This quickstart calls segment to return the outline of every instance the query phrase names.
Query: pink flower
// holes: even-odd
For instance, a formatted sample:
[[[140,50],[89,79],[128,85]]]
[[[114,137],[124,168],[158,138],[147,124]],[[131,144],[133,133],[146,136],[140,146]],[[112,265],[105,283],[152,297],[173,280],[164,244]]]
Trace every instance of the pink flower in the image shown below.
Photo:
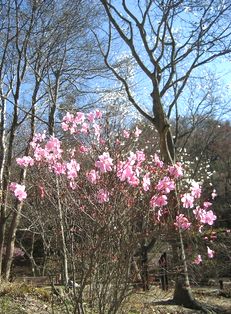
[[[68,112],[63,118],[61,125],[61,126],[64,131],[68,131],[69,130],[71,134],[73,134],[77,131],[76,128],[77,128],[75,119],[74,115]]]
[[[77,112],[74,118],[74,121],[72,121],[76,124],[82,124],[84,122],[85,118],[85,114],[81,112]]]
[[[102,138],[100,138],[99,141],[100,144],[103,145],[107,142]]]
[[[14,192],[18,185],[16,182],[12,182],[9,186],[10,191]]]
[[[86,146],[82,145],[79,147],[79,152],[81,153],[85,153],[89,151],[89,150]]]
[[[102,203],[110,201],[109,200],[109,194],[107,190],[105,189],[100,189],[97,194],[97,198],[98,202],[102,204]]]
[[[77,161],[73,159],[68,163],[66,164],[67,174],[68,179],[73,180],[76,178],[80,169],[80,167],[79,163],[75,162]]]
[[[99,140],[100,135],[100,131],[101,129],[99,125],[98,124],[94,124],[93,126],[95,134],[95,135]]]
[[[171,192],[170,191],[175,189],[175,185],[174,181],[173,181],[168,177],[164,177],[163,179],[159,181],[156,187],[158,191],[162,191],[167,194]]]
[[[82,133],[87,134],[89,130],[89,125],[87,123],[83,123],[82,126],[81,130],[79,131]]]
[[[207,253],[209,258],[213,258],[215,254],[215,251],[211,250],[207,245]]]
[[[188,229],[191,225],[192,224],[188,221],[187,216],[186,218],[183,214],[179,214],[181,215],[176,216],[176,222],[173,224],[177,227],[183,230],[184,230]]]
[[[27,193],[25,191],[25,185],[21,185],[14,182],[12,182],[9,187],[9,189],[13,192],[14,192],[15,197],[20,201],[21,201],[27,198]]]
[[[184,208],[193,208],[194,204],[194,198],[191,194],[187,193],[185,193],[181,199]]]
[[[203,205],[205,209],[206,209],[212,206],[212,203],[210,202],[204,202]]]
[[[133,170],[131,165],[127,161],[127,163],[120,161],[119,163],[118,161],[117,170],[117,175],[122,182],[129,178],[129,177],[133,175]]]
[[[132,175],[127,178],[128,183],[134,187],[137,187],[139,184],[139,180],[137,176],[133,173]]]
[[[198,206],[197,205],[196,209],[193,210],[193,212],[195,216],[196,219],[200,222],[205,223],[203,222],[204,220],[204,216],[205,218],[206,211]]]
[[[39,143],[43,142],[46,138],[46,132],[42,132],[44,133],[36,133],[33,138],[32,142],[30,144],[34,149],[36,145],[38,143]]]
[[[150,205],[152,208],[157,207],[161,207],[167,205],[168,201],[167,203],[167,196],[165,195],[161,195],[157,196],[153,196],[150,201]]]
[[[63,118],[63,121],[67,123],[73,123],[74,119],[74,115],[68,112],[67,113]]]
[[[134,133],[135,137],[138,138],[142,132],[137,126],[136,129]]]
[[[201,194],[201,188],[199,184],[199,183],[194,181],[191,186],[191,194],[194,198],[198,199],[196,198],[200,198]]]
[[[144,191],[148,191],[150,188],[150,183],[151,185],[150,178],[150,174],[148,173],[144,175],[142,184],[143,186]]]
[[[87,179],[90,183],[95,184],[96,184],[98,179],[99,179],[99,173],[93,169],[94,170],[92,170],[86,174]]]
[[[87,118],[90,123],[93,123],[95,119],[95,113],[93,112],[91,112],[87,114]]]
[[[197,255],[197,257],[195,258],[193,262],[194,264],[198,265],[202,262],[202,258],[201,255]]]
[[[168,167],[168,169],[170,176],[172,176],[176,178],[182,177],[183,176],[183,172],[182,165],[180,162],[176,163],[175,165],[171,166]]]
[[[164,164],[163,161],[162,162],[157,154],[155,154],[154,157],[154,161],[157,167],[162,168]]]
[[[108,152],[104,152],[103,154],[99,156],[99,160],[95,162],[95,166],[100,169],[101,172],[104,173],[111,171],[112,171],[113,161],[113,160],[110,156]]]
[[[99,119],[102,118],[102,112],[100,110],[96,110],[95,113],[95,118]]]
[[[62,122],[61,125],[61,126],[64,131],[68,131],[69,127],[69,126],[66,122]]]
[[[123,133],[124,138],[129,138],[130,137],[130,133],[126,130],[124,130]]]
[[[39,146],[36,146],[34,150],[34,157],[36,161],[42,161],[42,160],[47,158],[49,154],[47,151]]]
[[[16,161],[19,166],[24,167],[33,166],[34,164],[34,160],[29,156],[24,156],[21,158],[17,158]]]
[[[142,151],[136,151],[136,159],[139,165],[144,161],[145,161],[146,158],[144,152]]]
[[[62,154],[61,146],[61,142],[56,138],[52,136],[51,136],[49,140],[47,142],[45,146],[45,150],[50,154],[51,153],[55,159],[57,159],[61,158],[61,152]]]
[[[59,162],[55,163],[52,167],[52,170],[53,168],[55,174],[59,175],[67,173],[66,172],[66,165]]]
[[[213,212],[212,210],[208,210],[210,211],[206,212],[205,219],[205,223],[207,223],[209,225],[213,225],[215,220],[217,219],[217,217]]]
[[[213,212],[212,210],[206,211],[206,210],[199,207],[196,207],[196,208],[193,212],[195,216],[198,221],[204,224],[213,225],[215,220],[217,219],[217,217]]]
[[[78,133],[76,124],[71,124],[73,125],[69,127],[70,134],[73,134]]]

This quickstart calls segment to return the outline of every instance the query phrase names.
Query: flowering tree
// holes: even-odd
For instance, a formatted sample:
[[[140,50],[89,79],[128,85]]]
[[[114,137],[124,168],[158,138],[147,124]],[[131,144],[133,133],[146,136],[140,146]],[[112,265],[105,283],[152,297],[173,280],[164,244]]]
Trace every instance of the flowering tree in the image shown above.
[[[44,133],[36,134],[30,144],[32,149],[32,156],[24,156],[16,160],[20,167],[25,168],[37,169],[41,174],[50,173],[40,190],[41,198],[48,197],[50,204],[55,208],[58,219],[56,232],[60,235],[61,248],[66,284],[70,276],[75,278],[77,274],[82,272],[80,288],[75,294],[76,306],[81,314],[82,309],[83,293],[87,280],[91,281],[92,286],[97,288],[91,296],[96,302],[101,313],[111,313],[116,312],[123,299],[131,271],[132,259],[140,244],[145,237],[158,237],[161,233],[171,237],[177,231],[181,234],[180,240],[183,241],[183,235],[193,231],[201,233],[206,225],[211,226],[217,218],[211,209],[211,200],[216,196],[215,191],[211,194],[210,198],[203,201],[201,187],[199,183],[190,180],[185,176],[183,164],[179,162],[172,165],[167,165],[156,155],[147,155],[144,150],[133,147],[133,151],[125,145],[127,138],[132,138],[136,143],[142,131],[137,127],[130,134],[126,129],[120,136],[112,138],[104,130],[102,123],[102,113],[97,110],[86,114],[79,112],[73,114],[67,113],[62,122],[62,128],[67,135],[63,141],[54,136],[48,136]],[[20,202],[24,201],[28,197],[33,204],[29,192],[36,183],[31,182],[29,187],[12,182],[9,188]],[[194,256],[190,256],[192,263],[199,264],[202,260],[202,252],[195,252]],[[213,257],[214,251],[208,246],[207,253],[209,258]],[[184,251],[183,262],[187,271],[187,257]]]

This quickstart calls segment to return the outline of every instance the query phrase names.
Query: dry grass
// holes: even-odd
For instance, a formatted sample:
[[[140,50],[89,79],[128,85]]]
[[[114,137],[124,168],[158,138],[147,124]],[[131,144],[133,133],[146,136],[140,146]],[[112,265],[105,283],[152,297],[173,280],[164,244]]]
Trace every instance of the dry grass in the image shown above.
[[[52,308],[50,290],[43,288],[36,288],[25,284],[7,283],[2,283],[0,287],[0,314],[46,314],[50,313],[59,314],[65,314],[65,308],[60,303],[53,306],[53,311]],[[138,291],[134,292],[124,303],[123,309],[121,310],[121,314],[199,314],[200,311],[191,310],[183,307],[170,304],[167,301],[171,299],[174,291],[171,288],[168,292],[164,292],[157,287],[153,286],[148,292]],[[231,298],[219,295],[219,289],[209,287],[205,288],[198,288],[192,289],[197,300],[206,304],[221,309],[217,313],[222,313],[231,314]],[[90,310],[85,313],[90,314]],[[225,296],[229,296],[229,294],[225,294]]]
[[[122,311],[123,314],[191,314],[195,313],[199,314],[200,311],[193,310],[185,308],[184,307],[170,304],[168,304],[171,299],[173,295],[173,291],[171,288],[168,292],[164,292],[157,287],[152,287],[149,291],[145,293],[141,291],[134,294],[127,300]],[[217,313],[223,314],[221,313],[231,314],[231,298],[226,298],[219,295],[219,290],[212,288],[195,288],[193,290],[195,298],[200,302],[207,305],[211,307],[217,308]]]
[[[51,294],[49,290],[45,288],[37,288],[33,286],[23,283],[8,283],[2,282],[0,286],[0,313],[3,314],[45,314],[52,313],[51,302]]]

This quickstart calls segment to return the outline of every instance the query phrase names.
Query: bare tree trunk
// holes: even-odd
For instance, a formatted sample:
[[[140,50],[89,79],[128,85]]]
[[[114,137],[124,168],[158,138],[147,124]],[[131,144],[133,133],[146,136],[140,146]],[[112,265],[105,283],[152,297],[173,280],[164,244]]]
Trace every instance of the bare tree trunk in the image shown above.
[[[0,280],[1,278],[2,265],[3,251],[4,240],[5,228],[5,223],[6,219],[5,215],[5,205],[4,207],[5,199],[6,195],[4,185],[4,175],[3,177],[4,172],[6,156],[5,146],[5,131],[6,111],[6,101],[2,96],[1,103],[1,112],[0,133],[0,209],[1,207],[0,216]],[[2,95],[2,89],[1,91],[1,97]]]
[[[6,169],[4,174],[5,178],[4,179],[6,183],[5,184],[5,192],[6,194],[7,186],[9,181],[11,165],[12,161],[13,150],[13,146],[18,119],[18,106],[17,101],[14,107],[14,114],[11,128],[8,146],[8,153],[6,163]],[[7,264],[8,258],[10,258],[11,253],[10,252],[15,249],[12,247],[8,247],[9,243],[9,236],[8,236],[6,248],[6,252],[4,260],[3,269],[3,274],[6,280],[8,280],[10,274],[6,275],[6,269],[8,269],[9,268]],[[17,226],[17,222],[12,222],[10,226],[10,233],[12,230],[12,226],[16,223]],[[6,206],[5,208],[6,203],[1,205],[4,206],[3,211],[6,211]],[[12,239],[16,238],[15,237],[15,233],[14,236],[12,233]],[[10,264],[11,266],[12,260],[12,259],[11,258]],[[12,255],[13,257],[13,253],[12,251]],[[21,210],[21,208],[18,209]],[[15,214],[16,213],[12,214],[15,215]]]
[[[173,299],[174,303],[178,305],[182,305],[188,308],[192,308],[197,310],[202,309],[202,307],[193,297],[190,285],[189,276],[186,258],[185,251],[181,229],[179,229],[180,244],[183,266],[183,273],[179,274],[176,280],[175,288],[174,293]]]
[[[4,267],[3,272],[4,270],[4,278],[7,280],[9,280],[11,268],[13,257],[14,250],[15,246],[15,240],[17,228],[20,220],[20,218],[22,207],[23,206],[22,202],[18,203],[18,201],[15,207],[15,211],[12,218],[6,241],[7,241],[6,246],[6,250],[4,262]]]
[[[141,273],[143,289],[145,291],[149,290],[149,282],[148,265],[148,254],[147,245],[144,243],[142,243],[141,248]]]
[[[58,214],[60,227],[61,235],[61,244],[62,254],[63,264],[64,278],[65,284],[68,284],[69,277],[68,270],[68,259],[66,241],[64,227],[64,223],[63,210],[62,205],[60,199],[60,188],[58,178],[56,178],[57,199],[58,203]]]
[[[23,208],[23,202],[16,201],[15,206],[15,210],[12,215],[12,218],[8,232],[7,239],[6,248],[6,252],[4,260],[4,268],[3,273],[6,280],[9,280],[14,251],[15,246],[15,242],[16,232],[20,221],[22,208]],[[35,130],[35,110],[36,98],[38,90],[38,86],[39,82],[37,82],[35,86],[34,93],[32,99],[32,105],[31,122],[30,124],[31,128],[31,132],[30,137],[28,141],[27,147],[25,151],[25,155],[29,155],[30,149],[30,143],[33,138]],[[13,145],[13,142],[15,134],[15,128],[12,129],[11,135],[11,139],[12,143],[9,144],[10,155],[9,156],[9,162],[11,162]],[[27,167],[21,170],[19,182],[22,184],[25,183],[27,171]],[[15,105],[15,121],[13,126],[17,124],[18,114],[18,105]],[[17,88],[16,99],[16,104],[19,97],[19,93],[20,83]]]

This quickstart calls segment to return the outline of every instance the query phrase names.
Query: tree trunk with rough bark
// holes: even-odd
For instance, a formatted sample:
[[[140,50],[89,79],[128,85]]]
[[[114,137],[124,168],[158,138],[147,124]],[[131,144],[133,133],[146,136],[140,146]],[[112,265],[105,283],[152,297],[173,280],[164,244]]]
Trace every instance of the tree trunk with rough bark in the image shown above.
[[[183,272],[179,274],[178,275],[176,279],[175,288],[174,293],[173,300],[175,304],[185,306],[183,307],[191,308],[197,310],[202,309],[202,308],[198,302],[194,299],[191,288],[189,279],[189,275],[188,270],[186,257],[182,233],[180,229],[179,230],[180,245],[183,267]]]

